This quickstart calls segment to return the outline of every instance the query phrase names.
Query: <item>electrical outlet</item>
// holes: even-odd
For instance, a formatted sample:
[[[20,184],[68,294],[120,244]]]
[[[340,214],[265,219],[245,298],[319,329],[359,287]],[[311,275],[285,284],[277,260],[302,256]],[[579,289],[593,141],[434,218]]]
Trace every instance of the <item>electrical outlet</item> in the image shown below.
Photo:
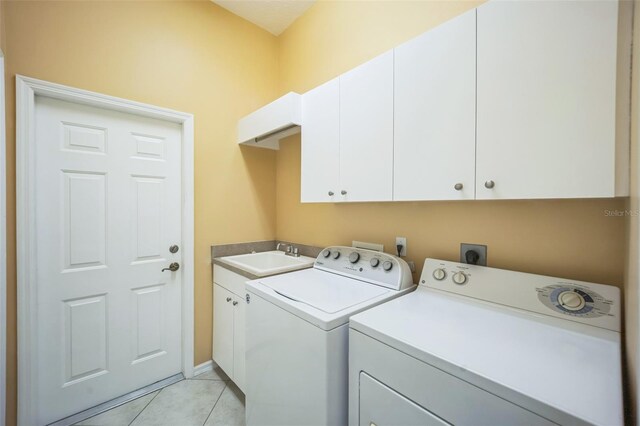
[[[465,243],[461,243],[460,248],[460,263],[468,263],[466,257],[466,253],[469,251],[475,251],[479,256],[478,261],[474,264],[482,266],[487,266],[487,245],[482,245]]]
[[[401,257],[402,257],[406,256],[407,250],[407,244],[406,237],[396,237],[396,254],[397,254]],[[398,245],[402,245],[402,249],[400,253],[397,253],[397,247]]]

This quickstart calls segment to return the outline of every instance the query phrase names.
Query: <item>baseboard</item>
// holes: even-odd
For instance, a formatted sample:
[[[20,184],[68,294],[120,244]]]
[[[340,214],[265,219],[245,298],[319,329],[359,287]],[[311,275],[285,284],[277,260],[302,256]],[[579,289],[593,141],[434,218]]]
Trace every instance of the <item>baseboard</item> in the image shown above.
[[[213,369],[213,360],[209,360],[205,362],[198,365],[194,367],[193,373],[193,377],[203,373],[214,370]]]

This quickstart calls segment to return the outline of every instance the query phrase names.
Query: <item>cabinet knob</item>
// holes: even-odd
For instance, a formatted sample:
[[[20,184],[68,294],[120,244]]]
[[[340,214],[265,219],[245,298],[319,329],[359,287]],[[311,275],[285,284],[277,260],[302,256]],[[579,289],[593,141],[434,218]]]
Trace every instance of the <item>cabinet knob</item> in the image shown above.
[[[329,196],[333,196],[334,194],[334,192],[333,191],[329,191],[328,194]]]
[[[230,296],[229,298],[228,296],[226,299],[226,302],[230,302],[231,300]]]
[[[484,185],[487,189],[491,189],[494,188],[495,184],[496,183],[492,180],[488,180],[490,181],[486,181]]]
[[[463,188],[463,184],[461,183],[457,183],[454,185],[454,189],[458,191],[462,190]]]
[[[233,301],[233,306],[236,306],[238,303],[238,301]]]
[[[347,191],[346,190],[342,190],[341,193],[342,195],[346,195],[347,193]]]

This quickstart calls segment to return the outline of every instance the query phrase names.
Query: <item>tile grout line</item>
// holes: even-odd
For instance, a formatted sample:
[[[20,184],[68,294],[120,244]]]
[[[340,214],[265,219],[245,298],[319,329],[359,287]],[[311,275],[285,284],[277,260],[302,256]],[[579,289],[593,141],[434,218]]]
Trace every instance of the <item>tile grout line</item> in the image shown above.
[[[228,385],[229,384],[225,381],[224,380],[225,385],[222,391],[216,400],[209,414],[205,420],[203,424],[203,426],[206,424],[216,406],[225,390],[227,389]]]
[[[128,425],[129,426],[142,414],[153,400],[167,387],[164,387],[158,391],[144,407],[131,421]],[[178,383],[180,382],[175,382]]]

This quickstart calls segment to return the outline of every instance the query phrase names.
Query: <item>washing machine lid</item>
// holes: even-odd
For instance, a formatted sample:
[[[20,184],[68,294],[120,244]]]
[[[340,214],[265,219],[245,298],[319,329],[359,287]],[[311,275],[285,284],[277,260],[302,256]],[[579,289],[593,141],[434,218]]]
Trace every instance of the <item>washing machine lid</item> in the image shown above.
[[[318,273],[305,274],[304,280],[300,282],[300,277],[289,274],[280,275],[268,280],[260,280],[264,285],[272,289],[278,294],[287,298],[307,305],[329,314],[337,313],[355,305],[365,302],[388,292],[386,288],[345,277],[336,274],[318,271],[313,271]]]
[[[353,316],[350,321],[350,328],[360,332],[503,398],[561,424],[581,422],[602,425],[623,425],[620,334],[613,331],[517,310],[512,308],[453,295],[421,286],[413,293]]]
[[[415,287],[399,291],[394,290],[313,268],[259,279],[247,282],[247,290],[279,306],[325,330],[329,330],[347,323],[351,315],[406,293],[414,290]]]

